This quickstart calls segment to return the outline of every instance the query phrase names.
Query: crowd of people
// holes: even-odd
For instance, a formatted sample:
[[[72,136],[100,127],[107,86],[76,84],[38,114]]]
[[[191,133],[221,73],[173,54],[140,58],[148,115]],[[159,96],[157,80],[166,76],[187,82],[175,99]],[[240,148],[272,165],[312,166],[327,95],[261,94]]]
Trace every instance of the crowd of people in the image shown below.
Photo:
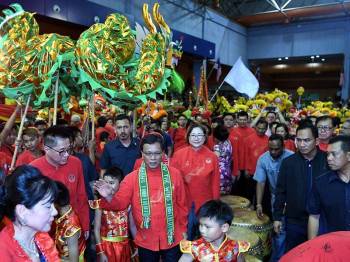
[[[301,119],[295,131],[291,130],[289,122],[278,109],[271,111],[264,110],[252,120],[247,112],[226,113],[212,117],[198,113],[189,118],[184,113],[172,114],[156,120],[144,115],[135,128],[129,114],[119,114],[115,116],[101,115],[96,119],[96,132],[91,135],[91,123],[82,120],[79,115],[73,114],[70,120],[58,119],[56,126],[51,126],[44,120],[27,121],[21,139],[17,140],[16,114],[21,110],[18,105],[8,121],[0,125],[0,165],[1,170],[0,193],[0,261],[138,261],[244,261],[244,255],[249,249],[250,243],[227,238],[227,233],[236,213],[219,198],[224,195],[238,195],[250,200],[250,209],[255,211],[258,218],[268,216],[273,224],[272,250],[269,261],[278,261],[291,249],[319,235],[335,231],[346,231],[350,229],[350,130],[348,121],[339,126],[339,122],[328,116]],[[20,151],[14,168],[10,168],[15,145],[19,145]]]

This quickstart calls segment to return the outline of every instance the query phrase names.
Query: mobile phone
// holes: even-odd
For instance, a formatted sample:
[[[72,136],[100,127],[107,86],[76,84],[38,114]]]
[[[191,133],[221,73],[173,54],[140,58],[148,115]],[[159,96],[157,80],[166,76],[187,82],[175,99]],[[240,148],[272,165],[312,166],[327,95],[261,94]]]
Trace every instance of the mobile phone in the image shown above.
[[[265,106],[265,111],[268,112],[275,112],[276,111],[276,107],[274,106],[267,106],[266,108]]]

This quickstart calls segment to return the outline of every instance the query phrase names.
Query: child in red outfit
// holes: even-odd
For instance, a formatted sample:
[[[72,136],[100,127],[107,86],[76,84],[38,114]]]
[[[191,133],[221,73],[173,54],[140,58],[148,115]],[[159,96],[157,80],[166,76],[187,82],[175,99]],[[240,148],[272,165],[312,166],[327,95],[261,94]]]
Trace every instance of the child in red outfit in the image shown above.
[[[59,213],[59,217],[55,219],[56,226],[55,239],[55,243],[59,253],[61,259],[71,261],[84,261],[85,241],[84,237],[78,217],[73,210],[69,203],[69,192],[66,186],[62,183],[56,181],[59,191],[59,192],[55,205]]]
[[[120,262],[127,262],[131,261],[131,251],[128,236],[128,210],[116,211],[99,210],[99,200],[96,201],[90,201],[91,208],[96,209],[95,214],[95,219],[94,230],[96,241],[96,250],[99,257],[99,261]],[[123,178],[122,171],[118,168],[114,167],[107,170],[103,177],[106,182],[110,184],[113,189],[114,193],[116,193]]]
[[[232,240],[227,238],[226,234],[228,231],[233,219],[233,213],[231,208],[226,204],[219,200],[210,200],[203,205],[199,210],[198,217],[200,224],[199,228],[201,236],[198,240],[192,241],[184,240],[180,242],[180,247],[183,254],[179,261],[181,262],[194,261],[213,261],[228,262],[245,261],[242,253],[247,252],[250,246],[249,242]]]

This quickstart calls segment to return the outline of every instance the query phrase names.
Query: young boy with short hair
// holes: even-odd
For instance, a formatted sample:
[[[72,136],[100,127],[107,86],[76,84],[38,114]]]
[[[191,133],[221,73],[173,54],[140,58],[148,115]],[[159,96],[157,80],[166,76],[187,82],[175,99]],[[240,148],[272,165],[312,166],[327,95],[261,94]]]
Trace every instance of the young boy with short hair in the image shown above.
[[[25,150],[20,154],[19,155],[16,162],[16,166],[18,166],[31,163],[31,162],[40,157],[44,155],[44,153],[40,148],[40,139],[39,134],[37,129],[33,127],[27,127],[23,132],[22,137],[23,145]]]
[[[95,209],[95,219],[94,230],[96,242],[96,251],[100,261],[119,262],[127,262],[131,261],[131,249],[128,236],[128,210],[116,211],[107,211],[99,208],[99,200],[94,201],[89,201],[91,208]],[[114,195],[118,190],[120,184],[124,177],[122,172],[118,167],[113,167],[106,170],[103,176],[104,180],[112,186]]]
[[[183,254],[180,259],[179,262],[196,261],[202,261],[239,262],[245,261],[244,257],[242,253],[247,252],[250,246],[250,243],[245,241],[238,241],[230,239],[226,236],[233,219],[233,213],[231,208],[225,203],[219,200],[209,200],[199,210],[198,214],[199,224],[199,229],[201,236],[198,240],[192,241],[184,240],[180,242],[180,247]]]
[[[84,235],[82,231],[78,216],[74,212],[70,204],[69,192],[66,186],[62,183],[57,181],[56,183],[59,190],[58,196],[55,202],[55,205],[58,212],[58,218],[55,219],[56,226],[55,239],[55,243],[60,257],[62,261],[84,261],[85,241]]]

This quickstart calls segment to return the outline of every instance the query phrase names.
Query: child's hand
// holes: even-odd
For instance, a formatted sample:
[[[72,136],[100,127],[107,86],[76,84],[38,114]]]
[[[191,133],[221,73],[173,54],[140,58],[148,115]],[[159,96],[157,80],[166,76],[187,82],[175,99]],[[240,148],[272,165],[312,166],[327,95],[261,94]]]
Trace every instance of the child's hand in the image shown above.
[[[113,190],[111,185],[105,181],[101,179],[99,180],[97,180],[94,184],[94,190],[96,190],[100,195],[101,196],[105,198],[110,201],[112,199],[113,195]]]

